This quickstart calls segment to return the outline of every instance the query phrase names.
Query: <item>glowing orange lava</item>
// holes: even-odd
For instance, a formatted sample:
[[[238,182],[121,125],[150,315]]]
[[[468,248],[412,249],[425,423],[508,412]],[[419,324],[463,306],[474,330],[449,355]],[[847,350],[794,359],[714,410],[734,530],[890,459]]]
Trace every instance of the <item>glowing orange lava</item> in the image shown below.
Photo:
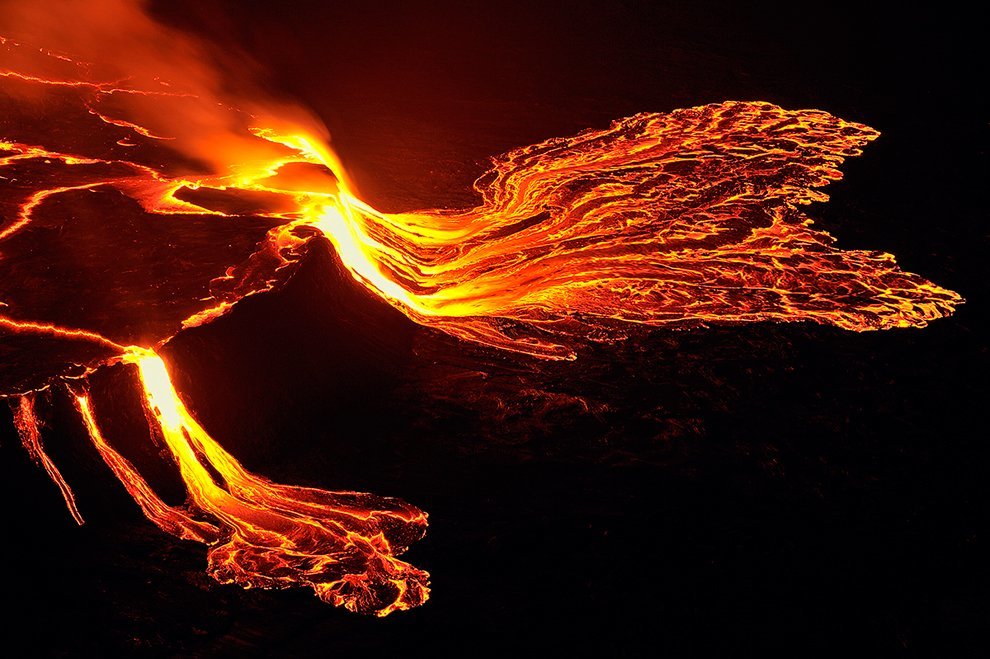
[[[59,489],[62,496],[71,515],[78,525],[82,525],[84,520],[78,509],[73,491],[46,452],[41,438],[40,425],[34,410],[34,401],[32,395],[25,395],[20,397],[16,405],[12,405],[14,416],[14,423],[21,438],[22,444],[30,457],[42,467]]]
[[[188,411],[175,391],[163,360],[150,350],[131,348],[124,359],[136,365],[148,408],[188,488],[189,501],[184,510],[166,506],[152,491],[132,466],[107,443],[100,431],[88,396],[77,395],[76,402],[94,445],[149,518],[161,528],[180,537],[209,543],[208,572],[220,582],[269,588],[309,585],[323,601],[355,611],[382,615],[421,604],[428,597],[428,574],[394,558],[425,533],[427,515],[402,501],[353,492],[330,492],[316,489],[279,485],[250,473],[212,439]]]
[[[155,24],[133,5],[105,4],[129,21],[133,39],[119,75],[100,77],[101,65],[0,38],[0,98],[8,118],[0,128],[0,330],[8,336],[88,346],[33,380],[18,380],[0,393],[20,397],[12,408],[25,447],[58,485],[75,520],[83,523],[71,490],[43,449],[32,392],[71,379],[78,412],[96,449],[148,518],[168,533],[208,544],[208,572],[221,582],[269,588],[309,585],[325,602],[378,616],[420,605],[428,597],[428,574],[396,558],[426,532],[426,514],[396,498],[280,485],[247,471],[190,415],[157,352],[177,331],[210,322],[250,295],[270,290],[286,277],[313,239],[328,239],[355,281],[421,324],[469,341],[549,359],[574,359],[582,340],[617,341],[629,323],[650,326],[697,326],[712,322],[811,321],[857,331],[924,326],[963,302],[957,294],[898,268],[890,253],[838,249],[829,233],[815,229],[801,207],[828,198],[818,189],[840,178],[839,165],[879,135],[873,129],[814,110],[791,111],[763,102],[728,102],[660,114],[644,113],[572,137],[555,139],[502,154],[474,185],[482,201],[475,208],[386,214],[363,203],[317,124],[296,109],[260,101],[241,113],[195,56],[198,45]],[[41,255],[85,248],[61,235],[82,221],[65,210],[98,203],[126,205],[137,231],[172,231],[193,241],[187,249],[170,237],[169,250],[138,259],[121,289],[150,261],[168,271],[168,295],[136,289],[102,303],[63,305]],[[99,411],[85,392],[85,375],[110,362],[133,364],[153,428],[166,444],[189,494],[185,506],[168,506],[100,431]],[[116,277],[128,243],[81,253],[83,265]],[[163,78],[149,73],[149,52],[175,52]],[[141,235],[132,248],[151,249]],[[214,243],[207,233],[226,232]]]

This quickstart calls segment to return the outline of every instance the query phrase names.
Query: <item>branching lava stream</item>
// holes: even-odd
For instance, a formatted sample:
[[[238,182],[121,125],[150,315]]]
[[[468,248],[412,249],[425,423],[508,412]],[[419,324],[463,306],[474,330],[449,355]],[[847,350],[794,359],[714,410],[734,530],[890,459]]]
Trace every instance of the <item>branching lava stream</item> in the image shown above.
[[[471,342],[548,359],[575,359],[581,341],[619,341],[631,324],[659,327],[698,327],[710,322],[811,321],[857,331],[922,326],[951,312],[962,300],[957,294],[899,268],[889,253],[837,249],[830,234],[814,228],[802,207],[828,199],[819,188],[841,177],[838,166],[879,135],[874,129],[815,110],[790,111],[764,102],[734,102],[628,117],[603,128],[514,150],[497,158],[475,185],[481,201],[475,208],[383,214],[362,201],[318,123],[297,107],[223,92],[219,73],[204,63],[203,44],[152,21],[135,3],[104,1],[114,20],[90,25],[93,42],[65,41],[68,54],[0,37],[0,345],[5,352],[0,394],[9,397],[23,446],[57,484],[74,519],[83,522],[72,490],[44,449],[36,393],[50,387],[68,388],[94,447],[147,517],[165,532],[208,545],[208,572],[220,582],[269,588],[309,585],[324,602],[380,616],[419,605],[428,597],[428,574],[396,558],[426,532],[426,513],[395,498],[280,485],[246,471],[192,416],[174,387],[159,350],[179,331],[219,318],[245,297],[271,290],[288,279],[312,240],[329,240],[354,280],[419,323]],[[87,393],[86,375],[110,363],[129,363],[142,390],[151,432],[163,439],[189,493],[183,506],[168,506],[100,431],[100,411]],[[94,60],[95,42],[127,24],[117,64]]]

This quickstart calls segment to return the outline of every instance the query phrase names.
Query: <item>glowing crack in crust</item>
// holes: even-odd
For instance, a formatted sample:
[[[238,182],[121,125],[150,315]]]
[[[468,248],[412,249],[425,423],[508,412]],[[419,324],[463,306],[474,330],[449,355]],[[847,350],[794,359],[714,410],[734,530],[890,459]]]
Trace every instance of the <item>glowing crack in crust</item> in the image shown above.
[[[309,585],[325,602],[378,616],[420,605],[428,596],[428,574],[396,558],[426,532],[426,513],[395,498],[280,485],[248,472],[192,416],[175,389],[158,351],[178,331],[218,319],[242,299],[277,286],[315,238],[328,239],[354,280],[419,323],[465,340],[548,359],[574,359],[582,340],[618,341],[628,326],[698,326],[709,322],[812,321],[856,331],[925,326],[963,302],[957,294],[898,268],[890,253],[837,249],[830,234],[814,228],[801,207],[828,198],[818,189],[840,178],[839,165],[879,135],[874,129],[813,110],[790,111],[762,102],[731,102],[620,119],[607,128],[520,148],[498,157],[475,185],[481,201],[475,208],[386,214],[363,203],[318,126],[279,116],[277,105],[238,112],[199,75],[188,87],[147,76],[95,77],[96,65],[0,37],[0,96],[9,112],[0,137],[0,335],[88,346],[87,356],[29,386],[9,384],[7,392],[24,447],[58,486],[74,519],[83,523],[72,491],[44,449],[34,391],[53,386],[70,387],[80,419],[97,451],[147,517],[167,533],[208,544],[208,572],[221,582],[269,588]],[[175,239],[185,276],[166,295],[115,300],[111,310],[38,302],[51,290],[37,256],[80,221],[66,209],[107,202],[125,203],[151,228],[170,218],[189,218],[178,233],[211,245],[207,232],[220,227],[230,246],[250,227],[255,233],[241,252],[207,249],[186,253]],[[109,363],[130,364],[140,387],[152,431],[164,441],[189,494],[183,506],[168,506],[100,431],[99,411],[86,391],[86,375]],[[181,42],[128,5],[139,36]],[[59,109],[44,130],[28,125],[43,106]]]

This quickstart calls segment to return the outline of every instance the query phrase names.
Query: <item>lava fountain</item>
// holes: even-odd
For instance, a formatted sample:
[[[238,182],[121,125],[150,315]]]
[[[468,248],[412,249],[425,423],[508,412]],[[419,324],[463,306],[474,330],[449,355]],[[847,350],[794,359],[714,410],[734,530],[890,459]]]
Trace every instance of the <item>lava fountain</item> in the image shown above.
[[[620,341],[627,326],[696,327],[709,323],[813,321],[855,331],[921,326],[953,312],[961,296],[898,267],[890,253],[836,248],[830,234],[814,228],[803,207],[828,198],[819,188],[841,177],[838,167],[879,135],[874,129],[815,110],[787,110],[764,102],[732,102],[618,119],[611,126],[516,149],[498,157],[474,185],[481,201],[474,208],[382,213],[361,200],[318,122],[301,108],[230,90],[202,43],[153,21],[136,3],[109,0],[97,3],[63,2],[46,8],[55,50],[0,36],[0,350],[4,356],[0,393],[8,398],[25,448],[58,486],[75,521],[84,522],[73,491],[45,450],[37,406],[43,389],[67,388],[92,444],[149,520],[170,534],[207,544],[208,572],[220,582],[270,588],[309,586],[325,602],[378,616],[420,605],[429,596],[428,574],[396,558],[426,532],[427,514],[398,499],[277,484],[246,470],[193,418],[158,352],[177,332],[218,319],[245,297],[270,291],[288,278],[313,240],[329,240],[355,282],[420,324],[475,343],[547,359],[575,359],[582,340]],[[131,365],[153,436],[162,439],[187,491],[185,505],[169,506],[101,432],[101,415],[87,391],[87,375],[109,364]],[[39,9],[7,8],[3,29],[29,24]]]

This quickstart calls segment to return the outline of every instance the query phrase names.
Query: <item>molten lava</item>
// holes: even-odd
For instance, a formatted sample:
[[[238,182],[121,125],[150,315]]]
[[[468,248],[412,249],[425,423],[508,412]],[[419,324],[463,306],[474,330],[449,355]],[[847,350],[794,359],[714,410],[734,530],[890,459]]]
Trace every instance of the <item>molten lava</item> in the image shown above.
[[[383,214],[361,200],[319,127],[296,108],[256,101],[243,113],[196,57],[198,44],[156,25],[132,5],[109,2],[132,20],[134,57],[112,66],[0,39],[0,328],[0,346],[12,345],[0,393],[11,397],[16,425],[26,449],[58,486],[74,519],[83,523],[72,491],[44,449],[34,393],[52,386],[71,387],[80,418],[100,455],[149,519],[170,534],[208,544],[208,572],[221,582],[270,588],[307,585],[328,603],[379,615],[419,605],[428,597],[428,574],[396,558],[427,529],[425,513],[394,498],[280,485],[248,472],[206,432],[184,405],[158,352],[178,331],[219,318],[246,296],[266,292],[286,280],[312,240],[328,239],[354,280],[419,323],[465,340],[549,359],[574,359],[583,340],[617,341],[630,323],[647,326],[699,326],[711,322],[812,321],[857,331],[920,326],[949,314],[962,300],[957,294],[898,268],[890,253],[838,249],[829,233],[815,229],[801,207],[828,198],[818,189],[841,177],[838,166],[879,135],[873,129],[814,110],[791,111],[762,102],[732,102],[620,119],[608,127],[521,148],[498,157],[474,185],[482,201],[475,208]],[[101,433],[99,411],[86,393],[85,376],[110,362],[132,364],[153,432],[164,441],[189,493],[184,506],[169,506]],[[161,78],[145,69],[151,51],[176,53]],[[113,283],[86,289],[88,279]]]
[[[57,486],[73,519],[80,525],[84,524],[84,520],[78,509],[73,491],[66,481],[57,467],[45,451],[40,432],[40,424],[34,411],[34,397],[30,393],[19,397],[16,405],[12,405],[15,426],[21,438],[23,447],[31,458],[37,463],[44,468],[50,478]]]
[[[160,528],[175,535],[209,544],[208,572],[220,582],[270,588],[309,585],[323,601],[353,610],[381,615],[421,604],[428,597],[428,574],[394,557],[425,533],[427,515],[402,501],[353,492],[329,492],[316,489],[278,485],[248,472],[199,425],[181,402],[162,359],[149,350],[133,348],[125,355],[125,361],[136,364],[148,409],[188,488],[189,502],[185,509],[170,508],[155,495],[134,468],[112,448],[102,436],[88,396],[78,395],[75,401],[94,445],[146,514]]]

